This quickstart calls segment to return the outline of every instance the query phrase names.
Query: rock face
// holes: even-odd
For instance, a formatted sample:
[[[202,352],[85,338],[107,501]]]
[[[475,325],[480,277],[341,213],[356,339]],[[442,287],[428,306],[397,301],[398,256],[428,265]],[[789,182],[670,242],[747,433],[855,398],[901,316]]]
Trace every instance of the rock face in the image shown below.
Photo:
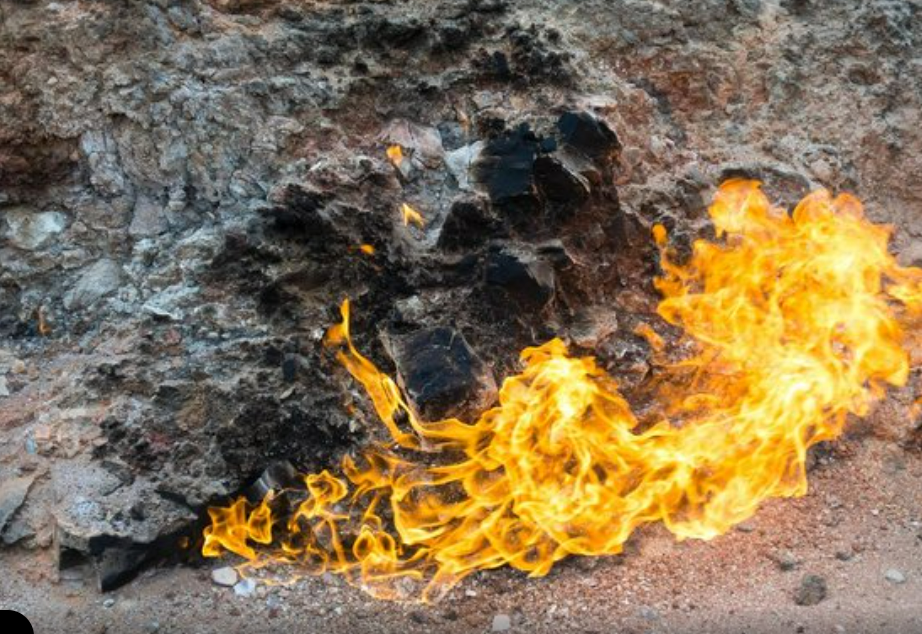
[[[629,333],[653,311],[656,259],[648,238],[651,223],[664,222],[679,244],[705,232],[704,204],[719,179],[740,174],[762,177],[773,198],[792,202],[816,185],[850,189],[868,201],[871,214],[894,223],[898,248],[909,248],[920,234],[917,187],[904,175],[922,172],[919,82],[911,72],[922,46],[909,2],[657,2],[649,0],[568,3],[443,0],[425,3],[282,2],[271,0],[151,0],[76,2],[0,2],[0,356],[20,359],[21,370],[4,374],[0,467],[118,472],[110,492],[66,488],[66,476],[37,479],[18,513],[33,522],[22,545],[40,548],[50,529],[29,505],[49,506],[62,554],[78,551],[95,562],[108,588],[210,503],[247,488],[269,465],[285,460],[300,470],[327,467],[365,435],[365,418],[347,413],[353,386],[320,342],[343,297],[353,299],[356,343],[384,368],[389,360],[379,332],[407,336],[396,363],[413,398],[431,415],[450,415],[489,403],[493,380],[514,369],[519,349],[558,336],[598,347],[600,359],[644,368],[644,346],[606,346],[604,341]],[[404,201],[423,213],[424,227],[405,226],[398,211]],[[434,392],[416,377],[419,365],[446,381]],[[401,145],[405,159],[398,167],[384,153],[390,144]],[[605,306],[604,320],[584,311]]]

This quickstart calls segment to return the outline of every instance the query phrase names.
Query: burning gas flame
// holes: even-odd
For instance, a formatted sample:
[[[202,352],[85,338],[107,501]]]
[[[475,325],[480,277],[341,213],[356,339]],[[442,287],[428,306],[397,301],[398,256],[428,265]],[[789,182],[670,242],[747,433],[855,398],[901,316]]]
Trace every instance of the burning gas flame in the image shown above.
[[[722,185],[709,212],[721,242],[698,241],[687,264],[678,264],[670,251],[663,227],[654,228],[665,274],[655,282],[663,297],[658,312],[665,321],[682,327],[694,343],[695,355],[669,368],[659,419],[640,425],[612,379],[590,358],[571,358],[559,339],[522,352],[523,371],[503,382],[498,404],[469,425],[456,419],[420,421],[395,384],[354,348],[349,334],[349,303],[342,304],[343,321],[329,330],[325,343],[337,349],[337,358],[363,386],[390,438],[344,460],[338,476],[326,471],[306,476],[304,500],[292,509],[278,511],[272,496],[254,507],[241,499],[226,508],[210,508],[211,525],[205,532],[204,555],[217,556],[229,550],[254,563],[289,562],[313,572],[333,571],[380,597],[435,599],[471,572],[508,565],[538,577],[567,555],[606,555],[618,553],[637,526],[660,521],[679,538],[712,538],[752,516],[767,498],[803,495],[807,488],[805,464],[809,446],[839,436],[848,414],[865,415],[887,385],[904,385],[909,371],[903,326],[922,314],[922,269],[900,267],[887,251],[890,229],[868,223],[856,198],[819,191],[805,198],[791,214],[771,206],[756,182],[735,180]],[[658,342],[651,328],[641,333]]]
[[[401,145],[390,145],[386,150],[386,154],[388,158],[394,166],[399,168],[402,162],[404,157]]]
[[[423,217],[419,212],[409,205],[402,202],[401,209],[404,225],[407,226],[411,223],[421,229],[425,226],[425,221]]]

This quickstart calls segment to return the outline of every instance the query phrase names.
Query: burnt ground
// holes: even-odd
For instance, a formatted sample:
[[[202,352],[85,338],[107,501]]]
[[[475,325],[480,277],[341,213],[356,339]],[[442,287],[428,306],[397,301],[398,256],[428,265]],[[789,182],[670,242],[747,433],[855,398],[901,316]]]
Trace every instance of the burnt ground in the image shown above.
[[[478,376],[448,386],[421,407],[477,409],[513,368],[520,348],[561,335],[579,352],[596,354],[631,394],[651,373],[650,352],[632,330],[643,321],[668,334],[654,316],[656,263],[648,237],[653,222],[665,223],[679,248],[709,232],[704,209],[717,184],[729,175],[762,178],[771,197],[789,205],[816,186],[855,192],[871,218],[894,225],[894,249],[905,264],[922,263],[922,201],[911,175],[919,172],[922,33],[918,1],[716,0],[286,2],[277,0],[151,0],[127,3],[33,1],[0,4],[0,538],[0,605],[27,613],[40,631],[485,631],[508,615],[511,631],[763,632],[922,632],[919,437],[907,407],[919,394],[919,375],[820,456],[807,498],[770,502],[749,524],[712,542],[677,543],[656,528],[638,535],[625,556],[610,560],[565,562],[541,581],[498,570],[469,579],[437,606],[404,606],[374,601],[334,579],[306,580],[287,590],[258,589],[248,598],[211,584],[211,568],[178,548],[207,506],[247,487],[272,461],[285,460],[304,470],[325,466],[375,432],[360,395],[319,343],[343,296],[355,299],[357,344],[384,368],[406,370],[408,343],[461,332]],[[402,226],[397,209],[407,200],[429,220],[423,231]],[[113,592],[101,595],[91,564],[59,571],[62,557],[94,560]],[[406,147],[409,158],[398,171],[383,154],[392,142]],[[147,562],[139,579],[120,587],[150,552],[184,560]],[[814,579],[794,598],[806,574],[825,579],[825,597]]]

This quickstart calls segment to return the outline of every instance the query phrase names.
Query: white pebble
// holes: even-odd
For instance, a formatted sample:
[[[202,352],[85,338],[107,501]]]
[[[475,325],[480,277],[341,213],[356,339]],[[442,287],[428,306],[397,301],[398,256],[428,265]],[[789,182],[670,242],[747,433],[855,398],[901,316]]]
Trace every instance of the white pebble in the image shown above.
[[[498,614],[493,617],[492,626],[492,632],[503,632],[509,630],[511,627],[511,621],[509,616],[505,614]]]
[[[227,587],[231,587],[238,583],[239,577],[237,571],[232,567],[227,566],[213,570],[211,574],[212,581],[217,585]]]
[[[892,583],[897,584],[901,584],[905,582],[906,578],[904,574],[900,571],[895,569],[888,569],[885,573],[885,578]]]

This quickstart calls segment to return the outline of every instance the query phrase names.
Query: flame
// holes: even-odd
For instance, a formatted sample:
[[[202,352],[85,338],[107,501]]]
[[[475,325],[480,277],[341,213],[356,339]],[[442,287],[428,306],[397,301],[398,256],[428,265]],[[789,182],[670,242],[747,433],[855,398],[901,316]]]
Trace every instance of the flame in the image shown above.
[[[399,168],[402,162],[404,157],[401,145],[390,145],[386,150],[386,154],[388,158],[394,166]]]
[[[374,246],[365,242],[358,247],[361,252],[366,255],[370,256],[375,254],[376,250]]]
[[[402,202],[401,209],[404,225],[407,226],[411,223],[415,225],[420,229],[424,227],[425,221],[423,217],[419,212],[409,205]]]
[[[721,242],[698,241],[686,265],[676,263],[663,227],[653,229],[665,274],[655,282],[663,297],[657,312],[665,321],[683,328],[694,355],[667,368],[658,418],[640,425],[613,380],[590,358],[572,358],[558,339],[522,352],[523,371],[503,382],[498,404],[469,425],[456,419],[420,421],[394,382],[357,351],[349,335],[349,302],[342,304],[342,322],[328,330],[326,343],[365,390],[389,438],[343,460],[339,476],[326,471],[306,476],[303,500],[292,510],[273,515],[271,496],[255,507],[240,499],[229,507],[210,509],[212,524],[205,532],[204,555],[233,551],[253,563],[289,562],[312,572],[334,571],[378,597],[434,600],[471,572],[508,565],[539,577],[565,556],[617,554],[637,527],[659,521],[679,538],[711,539],[752,516],[766,498],[803,495],[807,489],[805,464],[809,446],[840,434],[848,414],[865,415],[887,385],[904,385],[910,368],[902,324],[922,312],[922,269],[900,267],[886,249],[891,230],[867,222],[855,197],[817,192],[804,199],[791,214],[771,206],[756,182],[735,180],[722,185],[709,212]],[[651,329],[642,328],[638,334],[660,342]]]

